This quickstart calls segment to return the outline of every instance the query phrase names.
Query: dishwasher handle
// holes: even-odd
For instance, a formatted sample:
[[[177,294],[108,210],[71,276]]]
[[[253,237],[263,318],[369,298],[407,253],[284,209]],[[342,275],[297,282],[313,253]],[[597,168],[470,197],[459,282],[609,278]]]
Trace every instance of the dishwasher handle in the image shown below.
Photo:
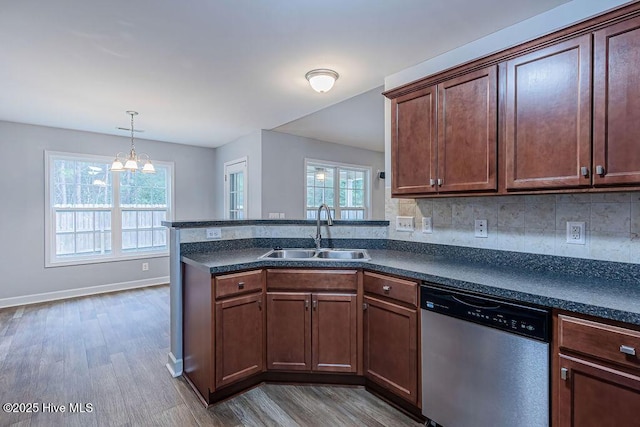
[[[501,305],[493,301],[488,301],[480,299],[472,298],[465,297],[460,295],[451,295],[452,298],[459,303],[464,305],[473,307],[478,308],[493,310],[501,308]],[[464,300],[468,298],[467,302]]]

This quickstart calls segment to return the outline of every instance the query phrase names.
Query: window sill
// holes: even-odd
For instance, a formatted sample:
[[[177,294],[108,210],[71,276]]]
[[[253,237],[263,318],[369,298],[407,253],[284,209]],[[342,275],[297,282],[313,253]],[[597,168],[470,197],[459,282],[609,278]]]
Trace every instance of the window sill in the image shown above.
[[[162,252],[136,253],[136,254],[116,256],[93,258],[89,257],[80,259],[74,259],[59,261],[45,261],[45,268],[50,268],[70,266],[104,263],[109,263],[134,260],[156,258],[169,258],[169,251],[164,251]]]

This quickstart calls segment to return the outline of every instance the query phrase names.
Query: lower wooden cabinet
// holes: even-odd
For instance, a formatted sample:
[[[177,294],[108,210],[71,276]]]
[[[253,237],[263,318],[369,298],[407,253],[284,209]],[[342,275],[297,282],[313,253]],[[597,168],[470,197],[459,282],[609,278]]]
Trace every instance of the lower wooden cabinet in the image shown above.
[[[640,427],[640,331],[591,320],[562,314],[557,314],[554,319],[556,326],[556,354],[554,363],[555,371],[552,381],[555,388],[554,412],[555,416],[555,425],[562,427],[616,426]]]
[[[267,369],[303,371],[356,373],[357,369],[357,302],[355,294],[336,294],[281,292],[267,292]]]
[[[371,272],[364,272],[363,286],[364,290],[364,315],[363,319],[364,329],[364,374],[368,379],[417,406],[421,404],[419,397],[418,340],[418,284],[413,281]]]
[[[364,328],[364,369],[366,377],[414,404],[418,405],[418,374],[417,363],[418,359],[417,342],[417,310],[371,297],[365,295]]]
[[[591,362],[561,354],[559,355],[562,379],[558,391],[558,427],[567,427],[640,426],[640,376],[621,371],[601,363]]]
[[[216,389],[264,371],[264,321],[263,292],[258,292],[250,295],[238,297],[216,302],[215,307],[215,357]]]

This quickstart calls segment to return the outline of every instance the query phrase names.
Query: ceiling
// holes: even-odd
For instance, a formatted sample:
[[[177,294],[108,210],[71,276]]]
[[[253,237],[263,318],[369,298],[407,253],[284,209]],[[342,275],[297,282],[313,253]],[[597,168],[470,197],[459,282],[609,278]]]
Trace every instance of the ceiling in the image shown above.
[[[173,0],[25,0],[3,2],[0,18],[0,120],[120,135],[127,135],[115,127],[128,127],[127,109],[139,111],[135,127],[146,130],[142,138],[209,147],[219,146],[259,129],[269,129],[382,151],[383,129],[383,99],[380,93],[384,77],[559,5],[568,0],[511,0],[506,8],[504,0],[457,0],[437,1],[415,0],[296,0],[190,0],[186,3]],[[332,68],[341,75],[331,93],[319,94],[310,89],[303,75],[313,68]]]

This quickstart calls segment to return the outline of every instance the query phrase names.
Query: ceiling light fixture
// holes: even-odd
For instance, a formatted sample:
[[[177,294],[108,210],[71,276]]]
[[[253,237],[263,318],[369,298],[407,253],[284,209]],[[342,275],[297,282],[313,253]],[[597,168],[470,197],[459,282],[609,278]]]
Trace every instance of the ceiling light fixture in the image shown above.
[[[123,128],[119,127],[117,129],[131,131],[131,145],[128,157],[125,157],[124,153],[121,152],[117,153],[116,157],[113,162],[110,170],[114,172],[120,172],[129,171],[136,172],[139,168],[139,163],[143,163],[142,170],[143,173],[156,173],[155,169],[148,155],[144,153],[137,154],[135,150],[134,141],[134,132],[143,132],[140,130],[134,130],[134,116],[139,114],[135,111],[126,111],[126,114],[131,116],[131,128]]]
[[[332,70],[328,69],[315,69],[306,73],[305,77],[309,82],[310,86],[317,92],[322,93],[328,92],[333,86],[335,82],[339,77],[338,73]]]

